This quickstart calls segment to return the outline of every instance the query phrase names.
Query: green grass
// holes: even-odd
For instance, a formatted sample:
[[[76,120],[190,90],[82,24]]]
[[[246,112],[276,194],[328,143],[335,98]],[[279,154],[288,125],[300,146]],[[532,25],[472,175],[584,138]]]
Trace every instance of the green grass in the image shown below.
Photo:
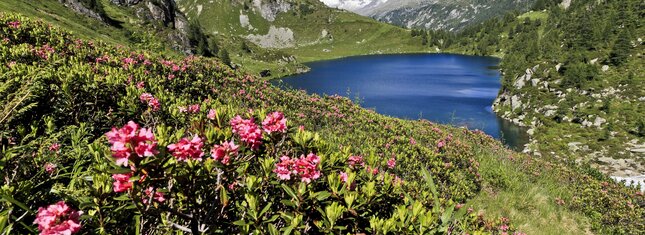
[[[545,171],[538,175],[525,172],[521,167],[521,163],[491,154],[479,155],[480,169],[484,179],[483,188],[478,195],[468,202],[466,206],[476,208],[483,214],[498,217],[507,217],[522,231],[528,234],[590,234],[590,223],[588,218],[578,212],[572,211],[556,203],[557,198],[565,200],[572,197],[572,193],[566,185],[561,183],[561,176],[555,171]]]

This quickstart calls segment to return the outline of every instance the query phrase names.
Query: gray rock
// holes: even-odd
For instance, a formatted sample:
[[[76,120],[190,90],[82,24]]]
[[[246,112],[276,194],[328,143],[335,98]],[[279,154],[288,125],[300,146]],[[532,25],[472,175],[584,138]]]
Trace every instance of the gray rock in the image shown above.
[[[606,119],[600,117],[596,117],[596,119],[594,121],[593,125],[597,127],[599,127],[606,122]]]
[[[604,73],[605,72],[609,70],[609,66],[607,65],[603,65],[601,69]]]
[[[520,107],[521,107],[522,103],[517,95],[515,95],[511,97],[511,107],[513,111]]]

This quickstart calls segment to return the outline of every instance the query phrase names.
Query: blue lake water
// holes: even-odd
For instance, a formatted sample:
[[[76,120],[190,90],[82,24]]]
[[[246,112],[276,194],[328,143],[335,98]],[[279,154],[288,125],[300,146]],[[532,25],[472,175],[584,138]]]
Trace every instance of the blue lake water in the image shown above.
[[[425,119],[439,123],[466,126],[471,129],[479,129],[492,136],[498,138],[511,147],[519,150],[528,140],[524,129],[498,117],[492,110],[491,106],[500,88],[500,72],[496,68],[499,62],[498,58],[449,54],[404,54],[402,55],[381,55],[350,57],[341,59],[315,62],[306,64],[311,68],[310,72],[280,79],[282,85],[296,89],[303,89],[310,93],[325,94],[329,95],[336,94],[354,99],[358,97],[365,108],[372,108],[379,113],[405,119]]]

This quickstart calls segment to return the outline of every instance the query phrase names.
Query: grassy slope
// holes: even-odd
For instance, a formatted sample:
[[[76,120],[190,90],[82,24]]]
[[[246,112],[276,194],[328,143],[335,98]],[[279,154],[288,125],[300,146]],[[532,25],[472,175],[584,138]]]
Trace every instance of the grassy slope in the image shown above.
[[[501,160],[505,164],[498,164],[500,158],[511,153],[498,151],[482,145],[476,152],[480,162],[484,188],[469,204],[476,208],[485,210],[487,214],[506,216],[519,225],[525,231],[535,231],[539,233],[549,231],[568,231],[572,234],[576,234],[580,231],[585,231],[590,226],[588,221],[577,212],[556,205],[554,200],[559,197],[567,200],[572,198],[571,184],[562,184],[563,171],[569,171],[564,168],[557,168],[553,171],[541,170],[525,170],[522,163]],[[11,5],[0,5],[4,9],[14,9],[29,15],[43,17],[46,21],[55,23],[69,29],[84,37],[90,38],[97,34],[87,26],[91,24],[74,25],[75,20],[78,16],[73,14],[52,16],[27,7],[16,8]],[[330,129],[323,129],[319,131],[342,136],[342,132],[330,125]],[[311,57],[321,57],[315,53],[319,49],[310,49],[310,51],[302,54],[312,53]],[[589,181],[593,185],[597,185],[601,181],[582,178]],[[415,125],[405,127],[411,131],[421,126]],[[552,230],[544,230],[545,223],[551,226]],[[54,11],[60,15],[66,9],[61,9]],[[499,187],[500,178],[504,179],[503,187]],[[531,197],[525,197],[530,192],[537,192]],[[57,9],[54,3],[50,9]],[[572,183],[582,184],[580,180]],[[543,176],[536,178],[536,173]],[[364,50],[359,47],[356,51]],[[348,42],[344,46],[350,47]],[[452,132],[459,132],[455,128]],[[124,37],[116,43],[126,38]],[[308,47],[304,47],[305,52]]]
[[[292,1],[292,9],[288,12],[278,14],[275,21],[271,22],[263,18],[255,8],[250,7],[245,10],[244,5],[227,0],[211,1],[196,1],[184,0],[178,2],[179,7],[187,14],[189,18],[200,22],[207,32],[212,33],[246,36],[250,34],[263,35],[268,33],[270,26],[278,27],[285,27],[293,30],[296,46],[291,48],[284,48],[283,51],[296,56],[299,61],[304,62],[364,54],[417,52],[426,50],[421,46],[420,38],[412,38],[409,31],[404,29],[373,20],[350,12],[328,8],[318,1]],[[240,14],[248,16],[250,25],[255,29],[242,27],[239,20]],[[333,40],[321,37],[323,30],[327,30],[332,36]],[[300,5],[310,7],[311,11],[302,12]]]

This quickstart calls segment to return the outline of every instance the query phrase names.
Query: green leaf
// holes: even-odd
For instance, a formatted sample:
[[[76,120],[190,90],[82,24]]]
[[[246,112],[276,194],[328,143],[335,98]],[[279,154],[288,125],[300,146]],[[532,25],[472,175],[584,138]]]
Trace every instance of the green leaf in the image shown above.
[[[318,192],[314,194],[315,198],[319,201],[322,201],[328,198],[332,195],[330,192],[326,191],[322,191]]]
[[[24,204],[16,200],[10,196],[9,195],[1,194],[0,195],[4,200],[5,200],[11,203],[16,205],[17,206],[30,213],[30,214],[34,214],[34,211],[33,211],[28,207]]]
[[[285,192],[295,200],[298,201],[298,198],[296,194],[293,189],[292,189],[288,186],[284,184],[281,184],[281,186]]]
[[[244,219],[233,222],[234,225],[243,226],[247,226],[245,225],[251,224],[246,222],[243,220]]]

